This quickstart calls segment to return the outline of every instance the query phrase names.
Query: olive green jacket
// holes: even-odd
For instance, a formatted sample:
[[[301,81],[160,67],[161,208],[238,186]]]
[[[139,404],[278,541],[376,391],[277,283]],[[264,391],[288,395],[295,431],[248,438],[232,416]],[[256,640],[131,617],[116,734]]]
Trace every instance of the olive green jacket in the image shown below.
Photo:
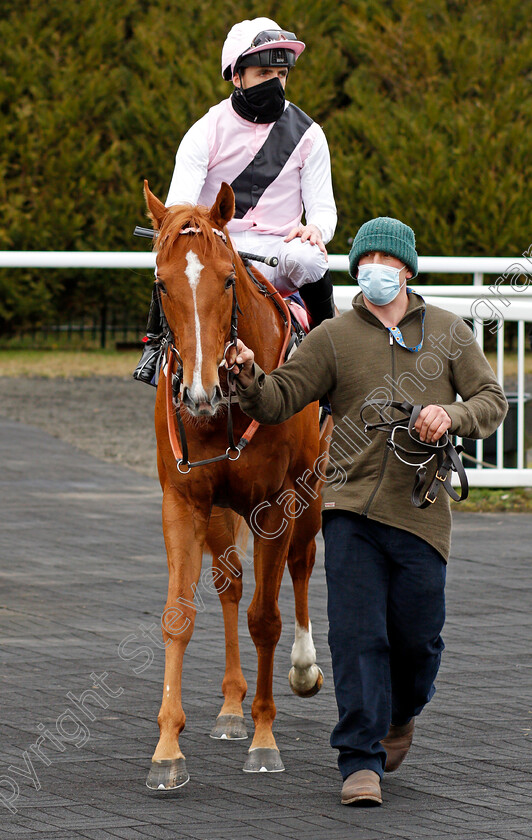
[[[399,326],[407,347],[416,347],[423,340],[419,350],[413,353],[396,342],[389,331],[367,308],[361,294],[354,298],[351,310],[334,319],[325,321],[310,333],[286,364],[267,375],[256,364],[254,381],[245,389],[236,383],[240,406],[245,413],[264,424],[280,424],[312,401],[329,394],[334,423],[330,449],[330,461],[325,473],[322,462],[315,464],[315,473],[325,478],[322,494],[323,510],[348,510],[416,534],[435,547],[447,561],[450,549],[451,521],[449,496],[441,490],[435,503],[425,510],[414,507],[410,501],[416,468],[401,463],[386,445],[387,434],[377,431],[365,433],[359,410],[365,400],[398,400],[417,405],[439,404],[446,410],[452,421],[450,432],[462,437],[483,438],[492,434],[505,418],[507,404],[503,391],[468,325],[460,318],[447,311],[425,303],[420,295],[410,291],[408,309]],[[428,477],[433,478],[432,462],[428,466]]]

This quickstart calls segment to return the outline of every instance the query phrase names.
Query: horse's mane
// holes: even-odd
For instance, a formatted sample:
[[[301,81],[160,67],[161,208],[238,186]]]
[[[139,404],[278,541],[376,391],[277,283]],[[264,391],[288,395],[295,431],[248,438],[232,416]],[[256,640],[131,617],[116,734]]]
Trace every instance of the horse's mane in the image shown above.
[[[169,208],[163,219],[158,235],[154,240],[154,248],[163,259],[169,257],[169,252],[178,237],[184,229],[191,228],[198,230],[203,237],[204,247],[214,246],[218,238],[213,230],[213,224],[208,208],[200,205],[195,206],[189,205],[176,205]]]

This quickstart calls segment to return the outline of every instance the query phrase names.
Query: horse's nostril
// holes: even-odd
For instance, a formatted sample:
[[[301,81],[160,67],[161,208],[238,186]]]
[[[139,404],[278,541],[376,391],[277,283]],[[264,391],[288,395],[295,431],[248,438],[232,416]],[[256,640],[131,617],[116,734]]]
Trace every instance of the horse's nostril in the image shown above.
[[[220,386],[216,385],[213,391],[213,395],[210,402],[213,408],[218,406],[223,399],[223,395]]]
[[[185,406],[189,408],[194,408],[194,403],[190,396],[190,393],[188,387],[184,386],[183,388],[182,397],[182,401]]]

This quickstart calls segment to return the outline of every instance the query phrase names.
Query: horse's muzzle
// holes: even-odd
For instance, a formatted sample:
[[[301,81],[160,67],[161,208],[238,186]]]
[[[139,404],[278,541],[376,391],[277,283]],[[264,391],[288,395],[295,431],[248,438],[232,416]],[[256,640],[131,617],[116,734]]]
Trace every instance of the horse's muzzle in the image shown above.
[[[202,416],[213,417],[223,400],[223,395],[220,387],[217,383],[213,388],[209,396],[202,388],[198,394],[192,392],[188,387],[183,386],[182,401],[183,405],[189,410],[192,415],[197,417]]]

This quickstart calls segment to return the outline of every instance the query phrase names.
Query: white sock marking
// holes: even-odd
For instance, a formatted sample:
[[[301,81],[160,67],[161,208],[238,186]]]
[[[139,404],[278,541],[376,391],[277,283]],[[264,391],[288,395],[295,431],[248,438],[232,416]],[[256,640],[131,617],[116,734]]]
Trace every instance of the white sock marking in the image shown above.
[[[295,629],[295,640],[293,645],[291,654],[292,668],[289,674],[290,683],[293,689],[296,693],[303,692],[307,692],[315,686],[321,672],[316,664],[316,653],[312,637],[311,622],[307,631],[296,622]]]
[[[309,629],[307,630],[300,626],[296,620],[295,629],[295,640],[292,648],[291,657],[292,665],[299,669],[307,669],[316,662],[316,652],[312,637],[312,630],[310,620],[309,623]]]

